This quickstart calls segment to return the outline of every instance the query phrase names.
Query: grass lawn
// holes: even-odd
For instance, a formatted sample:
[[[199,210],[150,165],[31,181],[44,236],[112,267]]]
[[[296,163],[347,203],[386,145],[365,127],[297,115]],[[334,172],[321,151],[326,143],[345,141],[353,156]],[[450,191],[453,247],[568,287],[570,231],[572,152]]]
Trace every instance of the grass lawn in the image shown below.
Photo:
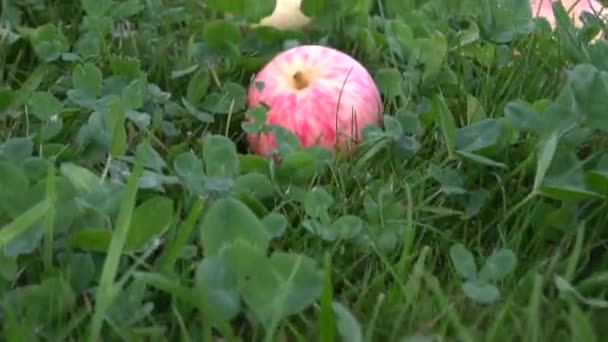
[[[165,0],[1,0],[0,25],[0,332],[3,341],[382,341],[413,342],[450,341],[601,341],[608,331],[608,40],[591,39],[608,28],[600,17],[586,12],[582,27],[574,27],[562,5],[555,3],[556,30],[544,19],[533,19],[528,0],[304,0],[303,12],[314,20],[307,28],[285,31],[248,25],[271,13],[275,1]],[[337,156],[320,147],[302,148],[289,132],[280,136],[280,162],[251,153],[246,140],[247,89],[254,74],[278,52],[300,44],[328,45],[350,54],[368,68],[382,94],[384,113],[382,125],[366,127],[363,141],[351,155]]]

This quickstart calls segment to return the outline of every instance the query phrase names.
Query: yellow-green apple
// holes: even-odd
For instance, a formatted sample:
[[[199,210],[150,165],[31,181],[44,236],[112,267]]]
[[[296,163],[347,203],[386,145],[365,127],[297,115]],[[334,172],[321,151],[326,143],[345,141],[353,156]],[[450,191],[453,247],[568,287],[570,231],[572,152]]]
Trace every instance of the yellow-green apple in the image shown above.
[[[373,79],[365,67],[349,55],[333,48],[317,45],[302,45],[283,51],[270,60],[254,77],[248,91],[248,107],[253,107],[264,103],[268,108],[266,123],[283,127],[295,134],[304,148],[317,144],[339,152],[348,152],[348,148],[360,141],[362,131],[368,124],[380,124],[383,107],[380,93]],[[248,140],[252,150],[259,155],[269,155],[271,151],[278,149],[273,133],[248,134]],[[248,116],[249,121],[254,120]]]

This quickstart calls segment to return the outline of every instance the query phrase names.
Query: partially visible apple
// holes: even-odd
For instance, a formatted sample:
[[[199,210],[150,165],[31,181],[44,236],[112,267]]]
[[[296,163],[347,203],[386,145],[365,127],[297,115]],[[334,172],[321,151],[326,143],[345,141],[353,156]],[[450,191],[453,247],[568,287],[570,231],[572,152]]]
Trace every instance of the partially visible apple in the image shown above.
[[[595,0],[561,0],[562,4],[567,12],[575,27],[581,27],[582,23],[579,16],[584,12],[595,13],[599,13],[605,16],[608,9],[603,7],[599,1]],[[554,15],[552,5],[556,0],[531,0],[530,5],[533,18],[544,18],[549,22],[551,29],[555,29],[557,26],[557,21]],[[513,52],[513,56],[520,56],[520,53],[516,48]],[[594,41],[600,38],[601,34],[600,32],[591,40]]]
[[[379,91],[372,77],[360,63],[347,54],[332,48],[316,45],[304,45],[289,49],[279,54],[266,64],[255,77],[248,91],[248,106],[252,107],[264,103],[269,107],[266,123],[282,126],[295,134],[304,148],[317,144],[341,152],[348,152],[348,148],[360,141],[362,131],[368,124],[380,124],[383,107]],[[278,149],[272,133],[264,134],[248,134],[248,140],[253,151],[258,154],[268,156],[272,150]],[[264,85],[261,90],[256,86],[259,81]]]
[[[592,13],[601,11],[603,6],[598,0],[561,0],[562,5],[568,13],[575,26],[581,26],[582,23],[580,17],[583,11]],[[556,20],[553,13],[552,4],[556,0],[531,0],[531,6],[533,17],[543,17],[548,20],[552,28],[556,28]]]

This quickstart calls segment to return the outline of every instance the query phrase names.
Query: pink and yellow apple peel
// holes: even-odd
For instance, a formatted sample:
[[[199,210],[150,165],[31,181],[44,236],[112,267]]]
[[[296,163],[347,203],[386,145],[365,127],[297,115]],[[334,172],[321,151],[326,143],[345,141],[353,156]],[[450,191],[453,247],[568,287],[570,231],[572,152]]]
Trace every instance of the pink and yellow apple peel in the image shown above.
[[[584,12],[595,13],[601,12],[603,5],[596,0],[561,0],[561,2],[566,11],[569,11],[569,15],[575,26],[580,26],[582,23],[579,16]],[[553,29],[556,27],[556,20],[553,13],[552,4],[553,2],[557,2],[557,0],[531,0],[531,6],[533,17],[543,17],[547,19]]]
[[[303,45],[285,51],[277,55],[258,72],[248,90],[248,104],[249,108],[262,104],[268,106],[266,124],[282,126],[293,133],[299,140],[304,148],[314,145],[320,145],[338,152],[342,152],[360,141],[362,131],[368,124],[380,124],[383,107],[380,93],[373,79],[366,69],[351,56],[335,49],[317,45]],[[278,147],[272,133],[248,134],[248,141],[254,153],[267,156]],[[260,90],[255,84],[259,82],[264,83]]]

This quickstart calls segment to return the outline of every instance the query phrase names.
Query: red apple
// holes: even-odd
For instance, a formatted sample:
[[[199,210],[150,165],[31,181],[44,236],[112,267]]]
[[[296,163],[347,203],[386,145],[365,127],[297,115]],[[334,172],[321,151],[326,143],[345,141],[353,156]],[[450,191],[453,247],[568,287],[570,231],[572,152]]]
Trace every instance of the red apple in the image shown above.
[[[257,73],[248,91],[248,106],[253,107],[263,103],[269,107],[266,123],[281,126],[294,133],[304,148],[317,144],[336,151],[345,152],[360,140],[362,131],[368,124],[380,124],[383,107],[379,91],[372,77],[362,65],[349,55],[332,48],[316,45],[304,45],[289,49],[277,55]],[[272,133],[262,134],[248,134],[248,140],[253,151],[261,155],[269,155],[272,149],[278,149]],[[263,83],[261,90],[255,84],[259,82]]]

